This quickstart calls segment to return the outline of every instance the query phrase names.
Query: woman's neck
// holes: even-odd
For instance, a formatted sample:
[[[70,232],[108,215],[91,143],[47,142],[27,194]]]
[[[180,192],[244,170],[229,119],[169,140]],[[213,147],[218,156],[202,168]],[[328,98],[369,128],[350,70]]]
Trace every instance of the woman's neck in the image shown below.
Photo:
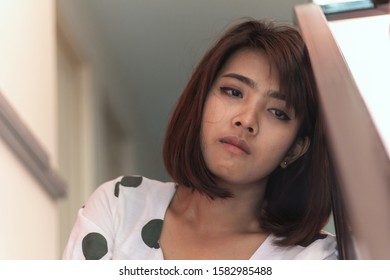
[[[238,233],[252,233],[260,231],[259,218],[259,213],[262,203],[264,194],[265,186],[258,186],[250,188],[240,188],[239,191],[234,191],[232,198],[221,199],[221,198],[212,199],[205,195],[184,186],[179,186],[170,206],[170,209],[174,215],[196,231],[201,234],[219,234],[223,232]]]

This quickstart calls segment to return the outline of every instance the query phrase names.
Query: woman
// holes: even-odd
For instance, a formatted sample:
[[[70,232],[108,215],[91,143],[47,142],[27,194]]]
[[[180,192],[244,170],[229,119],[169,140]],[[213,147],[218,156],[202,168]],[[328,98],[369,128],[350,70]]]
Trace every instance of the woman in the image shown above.
[[[307,50],[299,33],[291,27],[256,21],[246,21],[230,28],[202,59],[179,100],[168,127],[163,149],[164,161],[168,172],[176,183],[163,183],[137,176],[125,176],[106,183],[96,190],[79,215],[64,253],[64,258],[85,259],[336,259],[337,255],[335,238],[322,230],[330,215],[330,186],[329,161],[318,111],[316,91]]]

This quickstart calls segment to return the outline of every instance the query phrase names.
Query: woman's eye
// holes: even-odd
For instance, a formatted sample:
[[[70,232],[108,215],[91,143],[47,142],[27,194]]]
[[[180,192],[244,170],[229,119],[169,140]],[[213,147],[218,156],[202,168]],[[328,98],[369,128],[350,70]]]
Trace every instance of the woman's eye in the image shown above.
[[[291,120],[289,116],[283,111],[278,109],[269,109],[270,112],[275,115],[275,117],[279,119],[284,121],[288,121]]]
[[[233,88],[227,87],[221,87],[220,90],[224,93],[228,95],[233,97],[237,97],[242,98],[243,96],[243,94],[238,90]]]

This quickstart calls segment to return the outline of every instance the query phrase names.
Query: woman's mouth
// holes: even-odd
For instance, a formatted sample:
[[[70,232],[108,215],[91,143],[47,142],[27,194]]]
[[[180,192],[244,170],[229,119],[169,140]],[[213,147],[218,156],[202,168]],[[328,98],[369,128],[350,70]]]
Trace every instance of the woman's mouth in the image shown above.
[[[242,151],[243,152],[248,155],[251,154],[250,148],[245,140],[240,138],[236,136],[228,136],[220,139],[220,141],[222,144],[226,144],[232,146],[237,149]]]

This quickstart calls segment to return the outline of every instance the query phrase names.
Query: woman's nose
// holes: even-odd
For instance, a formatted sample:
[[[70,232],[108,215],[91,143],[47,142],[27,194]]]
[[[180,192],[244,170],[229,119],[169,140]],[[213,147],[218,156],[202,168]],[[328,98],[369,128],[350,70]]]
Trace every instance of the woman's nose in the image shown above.
[[[254,134],[254,129],[253,128],[249,126],[250,127],[245,128],[249,131],[248,132],[252,134],[253,132]],[[238,126],[242,126],[242,123],[239,121],[238,121],[234,123],[236,124],[234,125]]]
[[[257,115],[255,111],[251,111],[247,110],[245,112],[236,116],[233,120],[233,125],[237,127],[241,127],[247,131],[251,134],[256,134],[258,131],[258,124],[256,115]]]

